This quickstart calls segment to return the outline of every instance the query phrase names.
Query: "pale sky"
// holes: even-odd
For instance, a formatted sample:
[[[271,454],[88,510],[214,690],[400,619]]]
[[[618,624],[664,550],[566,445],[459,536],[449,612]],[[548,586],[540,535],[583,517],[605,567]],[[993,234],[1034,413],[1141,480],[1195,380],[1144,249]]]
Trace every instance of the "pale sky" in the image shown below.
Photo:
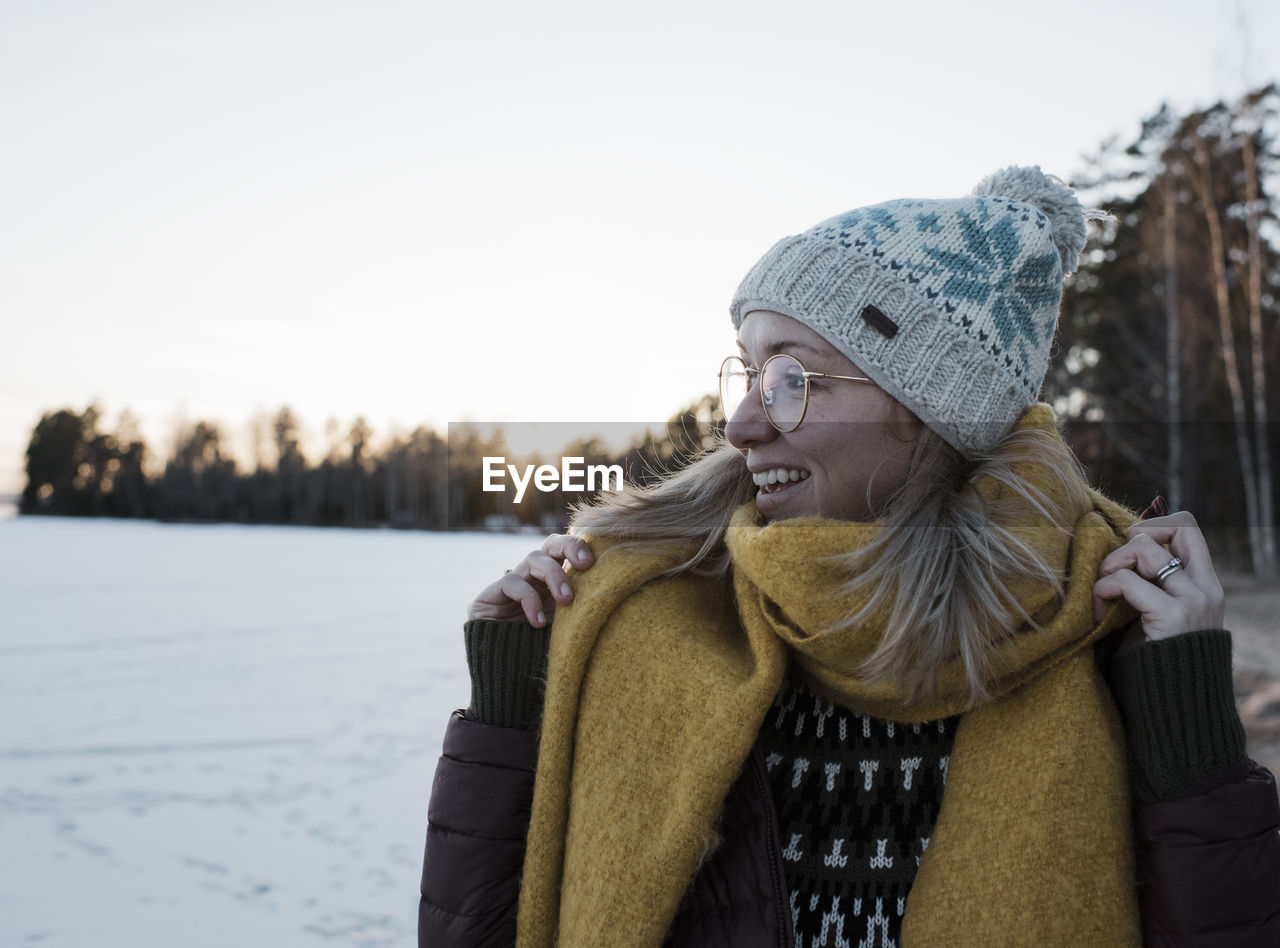
[[[733,345],[726,307],[739,280],[771,243],[841,211],[895,197],[960,197],[992,169],[1034,163],[1069,180],[1108,135],[1129,139],[1163,100],[1188,109],[1280,76],[1280,4],[1251,0],[1045,4],[990,2],[652,2],[640,4],[493,2],[80,2],[0,0],[0,494],[20,491],[25,444],[41,412],[99,402],[110,428],[126,406],[140,419],[152,451],[166,453],[178,418],[214,420],[239,434],[255,412],[290,405],[316,440],[331,415],[345,428],[361,413],[378,432],[459,421],[659,421],[712,388],[720,359]]]

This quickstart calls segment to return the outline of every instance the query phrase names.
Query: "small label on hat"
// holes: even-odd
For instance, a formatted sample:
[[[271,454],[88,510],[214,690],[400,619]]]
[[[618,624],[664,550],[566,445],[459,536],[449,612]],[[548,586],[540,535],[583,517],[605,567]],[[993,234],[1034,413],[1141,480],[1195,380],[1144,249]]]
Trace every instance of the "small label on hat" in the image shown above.
[[[868,305],[861,311],[861,316],[868,324],[888,338],[892,339],[898,332],[898,325],[873,305]]]

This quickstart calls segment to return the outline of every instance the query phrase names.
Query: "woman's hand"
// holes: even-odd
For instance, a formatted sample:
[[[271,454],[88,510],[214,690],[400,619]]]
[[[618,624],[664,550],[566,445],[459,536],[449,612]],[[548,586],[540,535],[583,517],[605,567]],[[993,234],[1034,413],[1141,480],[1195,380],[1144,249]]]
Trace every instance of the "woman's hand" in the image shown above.
[[[557,604],[568,604],[574,598],[562,565],[568,560],[577,570],[585,570],[595,562],[586,542],[578,537],[565,534],[553,534],[542,544],[541,548],[530,553],[514,567],[484,589],[468,607],[468,619],[518,620],[522,617],[535,627],[542,628],[547,624]]]
[[[1128,542],[1102,560],[1093,592],[1095,618],[1101,620],[1113,599],[1123,598],[1141,614],[1141,628],[1147,639],[1160,639],[1196,630],[1221,628],[1224,620],[1225,598],[1202,533],[1190,513],[1182,511],[1165,516],[1138,522],[1127,531]],[[1155,579],[1175,558],[1181,560],[1182,568],[1166,573],[1161,584]]]

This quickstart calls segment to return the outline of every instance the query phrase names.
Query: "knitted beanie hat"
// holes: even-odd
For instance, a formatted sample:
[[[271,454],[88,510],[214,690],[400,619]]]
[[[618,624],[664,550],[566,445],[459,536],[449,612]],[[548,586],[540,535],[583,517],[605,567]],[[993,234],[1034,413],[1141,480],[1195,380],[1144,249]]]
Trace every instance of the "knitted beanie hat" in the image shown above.
[[[1022,412],[1036,400],[1046,372],[1066,275],[1074,271],[1086,238],[1085,221],[1109,216],[1083,208],[1071,188],[1036,167],[1010,167],[986,177],[965,199],[897,200],[850,211],[780,241],[747,273],[730,306],[735,329],[751,310],[770,310],[792,317],[820,334],[877,384],[968,457],[991,449],[1011,428]]]

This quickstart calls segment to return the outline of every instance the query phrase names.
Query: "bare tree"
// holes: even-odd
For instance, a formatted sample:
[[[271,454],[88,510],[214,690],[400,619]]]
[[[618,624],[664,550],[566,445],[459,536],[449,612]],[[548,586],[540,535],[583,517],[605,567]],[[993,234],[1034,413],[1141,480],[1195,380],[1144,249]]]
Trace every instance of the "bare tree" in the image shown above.
[[[1166,414],[1168,438],[1166,461],[1166,481],[1171,509],[1182,510],[1182,421],[1181,398],[1181,363],[1178,297],[1178,275],[1176,231],[1177,209],[1177,169],[1167,169],[1163,179],[1164,202],[1162,226],[1165,279],[1163,288],[1166,324]]]
[[[1257,482],[1262,567],[1258,577],[1269,579],[1275,577],[1277,562],[1267,412],[1263,327],[1263,265],[1259,226],[1264,204],[1259,197],[1259,164],[1254,136],[1260,131],[1261,119],[1256,114],[1265,98],[1267,90],[1245,99],[1242,110],[1241,148],[1243,160],[1247,246],[1247,291],[1252,378],[1254,441],[1257,458]]]
[[[1192,157],[1195,167],[1188,177],[1199,199],[1209,234],[1209,261],[1212,275],[1222,354],[1234,421],[1233,428],[1243,484],[1251,562],[1255,575],[1264,575],[1268,572],[1262,539],[1262,527],[1257,472],[1249,436],[1249,429],[1243,382],[1232,324],[1229,285],[1226,269],[1227,254],[1217,202],[1210,157],[1204,136],[1196,122],[1191,129]]]

